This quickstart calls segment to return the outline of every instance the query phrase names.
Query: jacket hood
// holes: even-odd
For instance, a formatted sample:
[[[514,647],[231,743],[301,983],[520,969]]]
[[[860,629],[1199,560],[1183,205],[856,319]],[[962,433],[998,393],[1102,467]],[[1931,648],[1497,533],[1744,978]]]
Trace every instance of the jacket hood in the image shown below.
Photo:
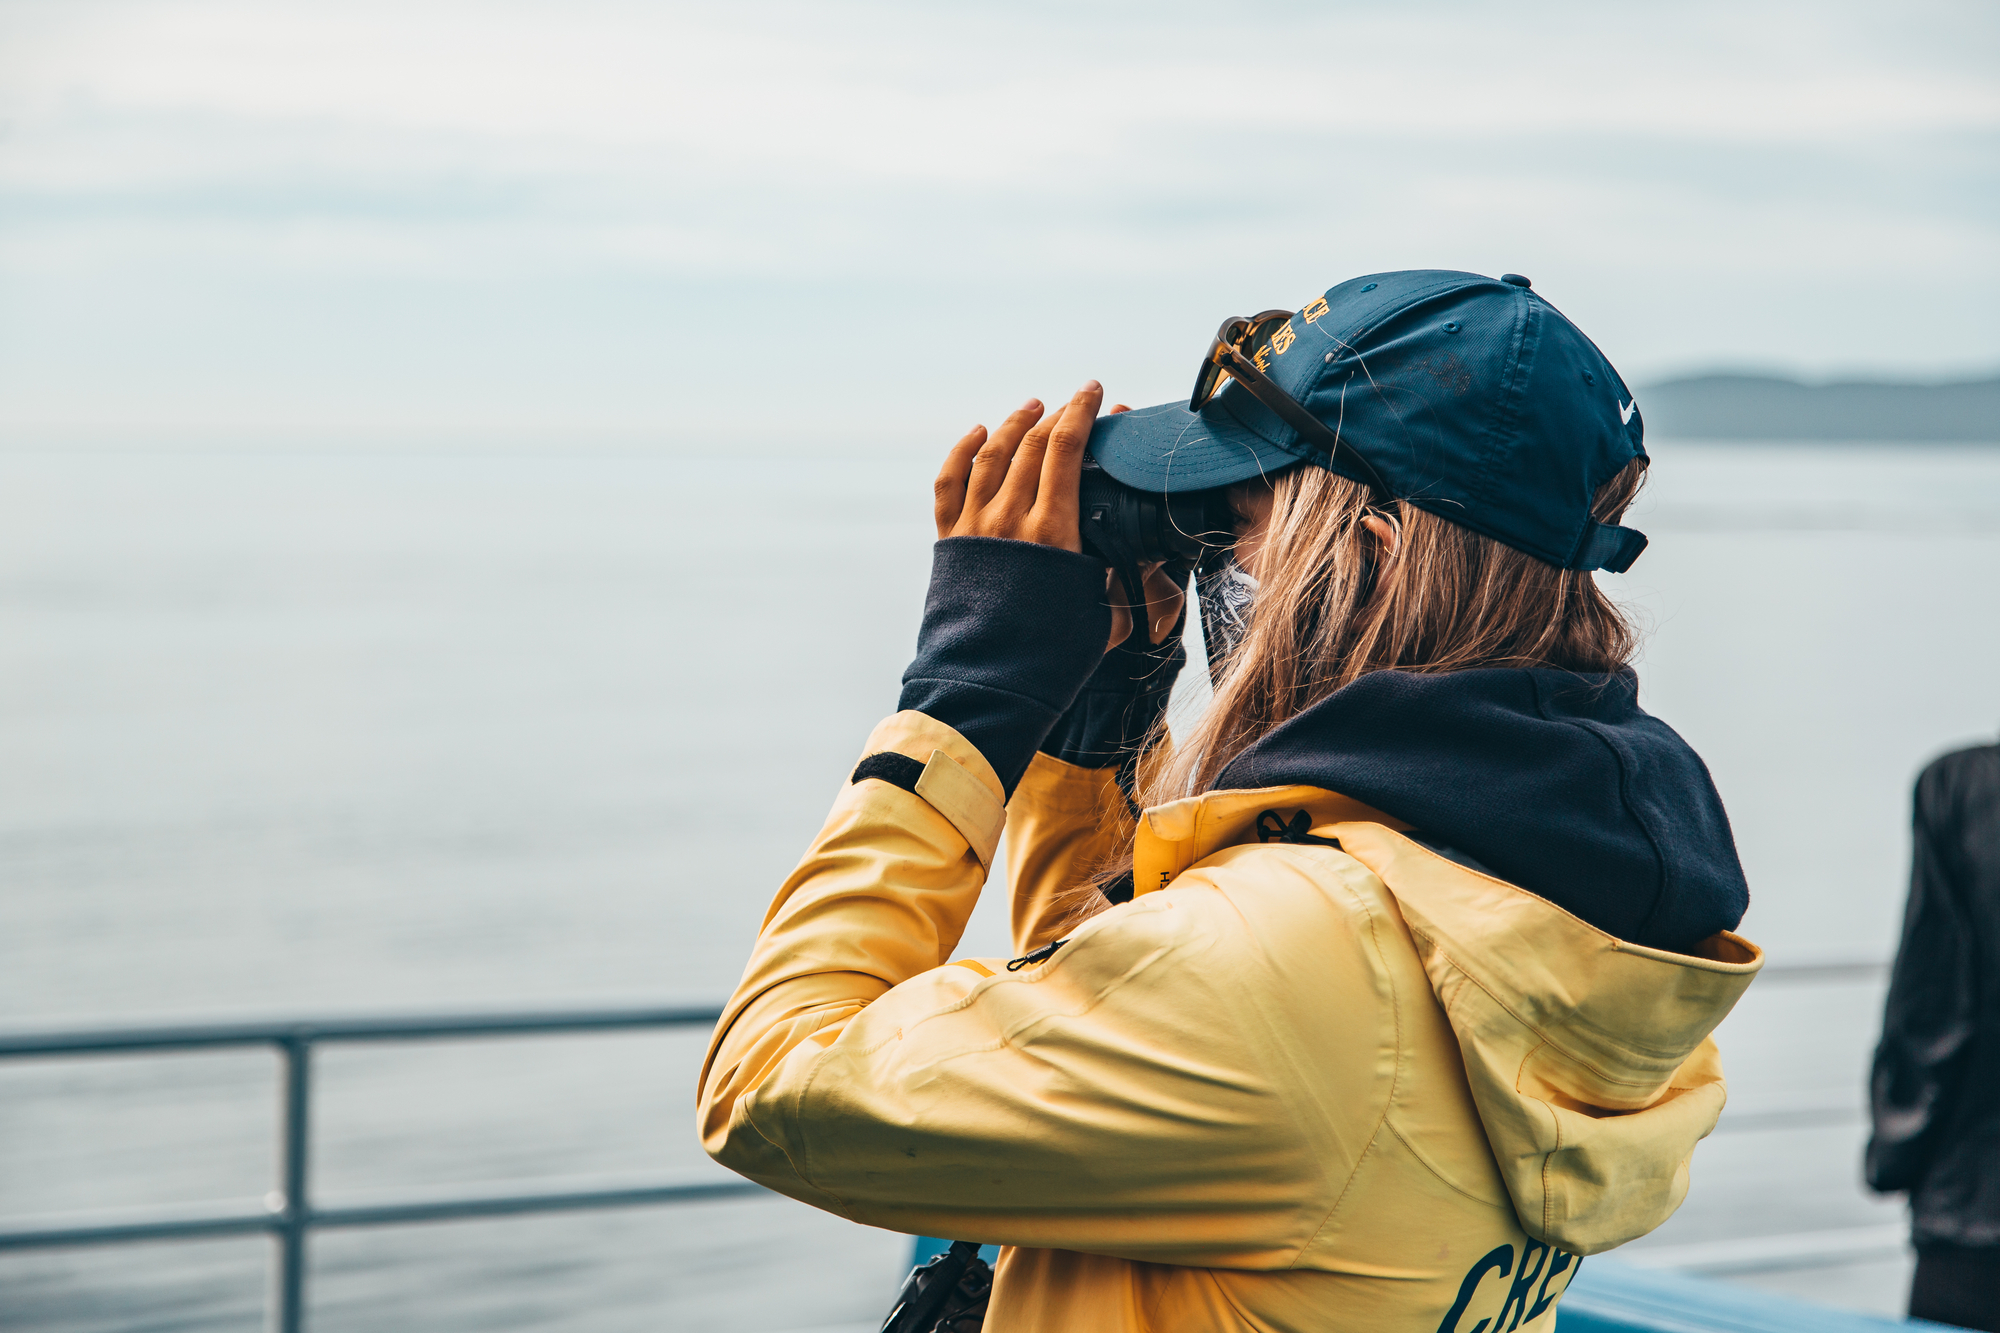
[[[1715,1127],[1727,1096],[1712,1034],[1762,966],[1762,951],[1736,935],[1721,931],[1678,953],[1623,941],[1542,898],[1455,863],[1394,830],[1401,821],[1324,789],[1293,787],[1210,793],[1146,811],[1135,838],[1135,884],[1150,892],[1222,847],[1261,838],[1258,815],[1275,810],[1283,823],[1303,809],[1315,836],[1329,838],[1379,878],[1394,898],[1457,1043],[1484,1132],[1520,1222],[1529,1235],[1577,1255],[1598,1253],[1650,1232],[1675,1211],[1687,1192],[1693,1148]]]
[[[1686,1197],[1693,1149],[1714,1128],[1727,1098],[1712,1032],[1761,968],[1762,952],[1733,934],[1718,933],[1682,954],[1622,942],[1523,891],[1502,892],[1496,882],[1444,860],[1375,824],[1342,824],[1335,829],[1345,849],[1377,874],[1395,896],[1460,1048],[1483,1127],[1525,1231],[1577,1254],[1592,1254],[1649,1233]]]
[[[1553,670],[1482,669],[1440,674],[1381,671],[1363,677],[1286,722],[1237,757],[1219,777],[1218,789],[1303,785],[1336,791],[1390,815],[1431,844],[1443,843],[1621,940],[1680,952],[1741,922],[1749,897],[1726,814],[1705,764],[1672,728],[1638,708],[1635,674],[1583,675]]]

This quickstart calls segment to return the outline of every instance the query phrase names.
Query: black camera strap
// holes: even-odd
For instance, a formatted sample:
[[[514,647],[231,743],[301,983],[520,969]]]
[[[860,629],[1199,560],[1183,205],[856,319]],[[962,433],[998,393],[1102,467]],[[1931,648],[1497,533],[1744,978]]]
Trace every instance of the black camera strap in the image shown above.
[[[881,1333],[977,1333],[981,1329],[992,1284],[992,1269],[979,1255],[978,1241],[953,1241],[947,1249],[911,1271],[881,1329]]]

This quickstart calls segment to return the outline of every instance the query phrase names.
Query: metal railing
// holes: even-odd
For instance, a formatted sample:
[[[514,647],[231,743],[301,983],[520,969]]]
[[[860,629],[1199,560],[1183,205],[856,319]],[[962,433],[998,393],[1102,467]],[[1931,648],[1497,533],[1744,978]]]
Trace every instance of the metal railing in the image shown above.
[[[312,1055],[317,1046],[333,1043],[386,1043],[712,1026],[721,1014],[718,1008],[645,1008],[527,1013],[236,1023],[0,1035],[0,1060],[147,1054],[181,1051],[268,1047],[280,1055],[282,1111],[281,1181],[262,1207],[188,1209],[51,1226],[0,1225],[0,1252],[180,1239],[269,1234],[276,1240],[276,1327],[283,1333],[299,1333],[304,1325],[308,1239],[313,1231],[699,1201],[766,1192],[750,1182],[674,1183],[633,1179],[596,1188],[421,1197],[343,1207],[316,1207],[311,1195]]]
[[[1716,1129],[1718,1133],[1797,1128],[1861,1121],[1867,1114],[1863,1088],[1858,1079],[1852,1088],[1814,1091],[1778,1098],[1732,1099]],[[1775,985],[1820,985],[1831,986],[1877,984],[1887,981],[1891,965],[1886,961],[1854,959],[1767,963],[1755,984],[1768,988]]]
[[[721,1010],[711,1007],[629,1009],[215,1024],[0,1035],[0,1061],[254,1047],[272,1047],[282,1059],[282,1183],[261,1208],[190,1209],[56,1226],[0,1225],[0,1252],[268,1233],[277,1241],[276,1326],[282,1333],[299,1333],[304,1324],[307,1240],[313,1231],[699,1201],[766,1192],[750,1182],[676,1183],[638,1180],[595,1188],[436,1196],[340,1207],[314,1206],[309,1185],[313,1049],[323,1044],[422,1041],[713,1026]],[[1850,984],[1880,981],[1888,965],[1870,960],[1769,965],[1763,974],[1767,983]],[[1764,1120],[1816,1122],[1859,1117],[1859,1102],[1840,1099],[1837,1104],[1788,1106],[1725,1117],[1722,1129],[1762,1127]]]

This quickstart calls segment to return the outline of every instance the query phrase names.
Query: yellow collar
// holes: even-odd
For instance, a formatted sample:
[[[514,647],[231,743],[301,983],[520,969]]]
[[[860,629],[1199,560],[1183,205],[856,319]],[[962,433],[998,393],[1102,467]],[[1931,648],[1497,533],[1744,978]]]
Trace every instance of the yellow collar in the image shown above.
[[[1213,791],[1146,810],[1139,822],[1134,843],[1134,896],[1163,888],[1186,869],[1221,848],[1254,839],[1258,814],[1273,809],[1282,817],[1294,817],[1299,810],[1308,812],[1313,827],[1349,822],[1373,822],[1401,832],[1414,826],[1347,797],[1318,787],[1293,785],[1254,789]]]

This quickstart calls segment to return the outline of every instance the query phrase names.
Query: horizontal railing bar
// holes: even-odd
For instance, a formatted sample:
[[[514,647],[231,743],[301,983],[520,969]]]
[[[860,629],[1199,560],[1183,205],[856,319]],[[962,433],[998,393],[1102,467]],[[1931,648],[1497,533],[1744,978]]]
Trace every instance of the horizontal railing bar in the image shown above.
[[[313,1208],[301,1219],[306,1229],[359,1228],[489,1217],[518,1216],[582,1210],[679,1204],[770,1193],[764,1187],[742,1180],[685,1184],[646,1184],[389,1200],[366,1204]],[[76,1247],[157,1240],[198,1239],[275,1232],[287,1225],[282,1211],[246,1206],[205,1211],[83,1220],[55,1226],[0,1226],[0,1251]]]
[[[1802,1108],[1794,1110],[1776,1110],[1733,1113],[1725,1112],[1717,1125],[1715,1133],[1762,1131],[1848,1124],[1863,1120],[1868,1114],[1866,1108],[1859,1106],[1846,1107]]]
[[[369,1205],[315,1208],[309,1216],[308,1225],[313,1229],[381,1226],[472,1218],[523,1215],[592,1209],[685,1203],[769,1193],[763,1186],[740,1180],[700,1184],[648,1186],[386,1202]]]
[[[721,1015],[718,1006],[678,1008],[638,1008],[510,1013],[361,1017],[167,1025],[158,1027],[13,1033],[0,1033],[0,1059],[241,1047],[298,1043],[410,1041],[713,1025]]]
[[[121,1220],[78,1221],[67,1225],[33,1227],[0,1225],[0,1251],[51,1248],[64,1248],[154,1240],[211,1238],[262,1233],[276,1230],[283,1222],[279,1214],[260,1207],[245,1207],[181,1213],[150,1211],[141,1216],[128,1216]]]
[[[0,1059],[277,1045],[292,1042],[377,1042],[536,1035],[550,1033],[712,1025],[721,1017],[719,1006],[675,1008],[633,1008],[543,1012],[325,1018],[167,1025],[152,1027],[0,1033]],[[1759,975],[1765,982],[1796,983],[1876,981],[1886,976],[1889,965],[1879,959],[1768,964]]]
[[[1825,961],[1792,963],[1778,962],[1767,963],[1758,974],[1758,981],[1792,983],[1830,983],[1874,981],[1886,979],[1890,970],[1889,962],[1882,960],[1829,960]]]
[[[1908,1224],[1900,1223],[1803,1233],[1755,1235],[1731,1239],[1660,1245],[1639,1245],[1619,1250],[1616,1258],[1632,1267],[1716,1275],[1765,1272],[1825,1266],[1902,1254],[1910,1248]]]
[[[1754,1130],[1856,1122],[1868,1116],[1868,1109],[1860,1089],[1819,1089],[1797,1093],[1749,1097],[1730,1103],[1722,1113],[1717,1132]]]

